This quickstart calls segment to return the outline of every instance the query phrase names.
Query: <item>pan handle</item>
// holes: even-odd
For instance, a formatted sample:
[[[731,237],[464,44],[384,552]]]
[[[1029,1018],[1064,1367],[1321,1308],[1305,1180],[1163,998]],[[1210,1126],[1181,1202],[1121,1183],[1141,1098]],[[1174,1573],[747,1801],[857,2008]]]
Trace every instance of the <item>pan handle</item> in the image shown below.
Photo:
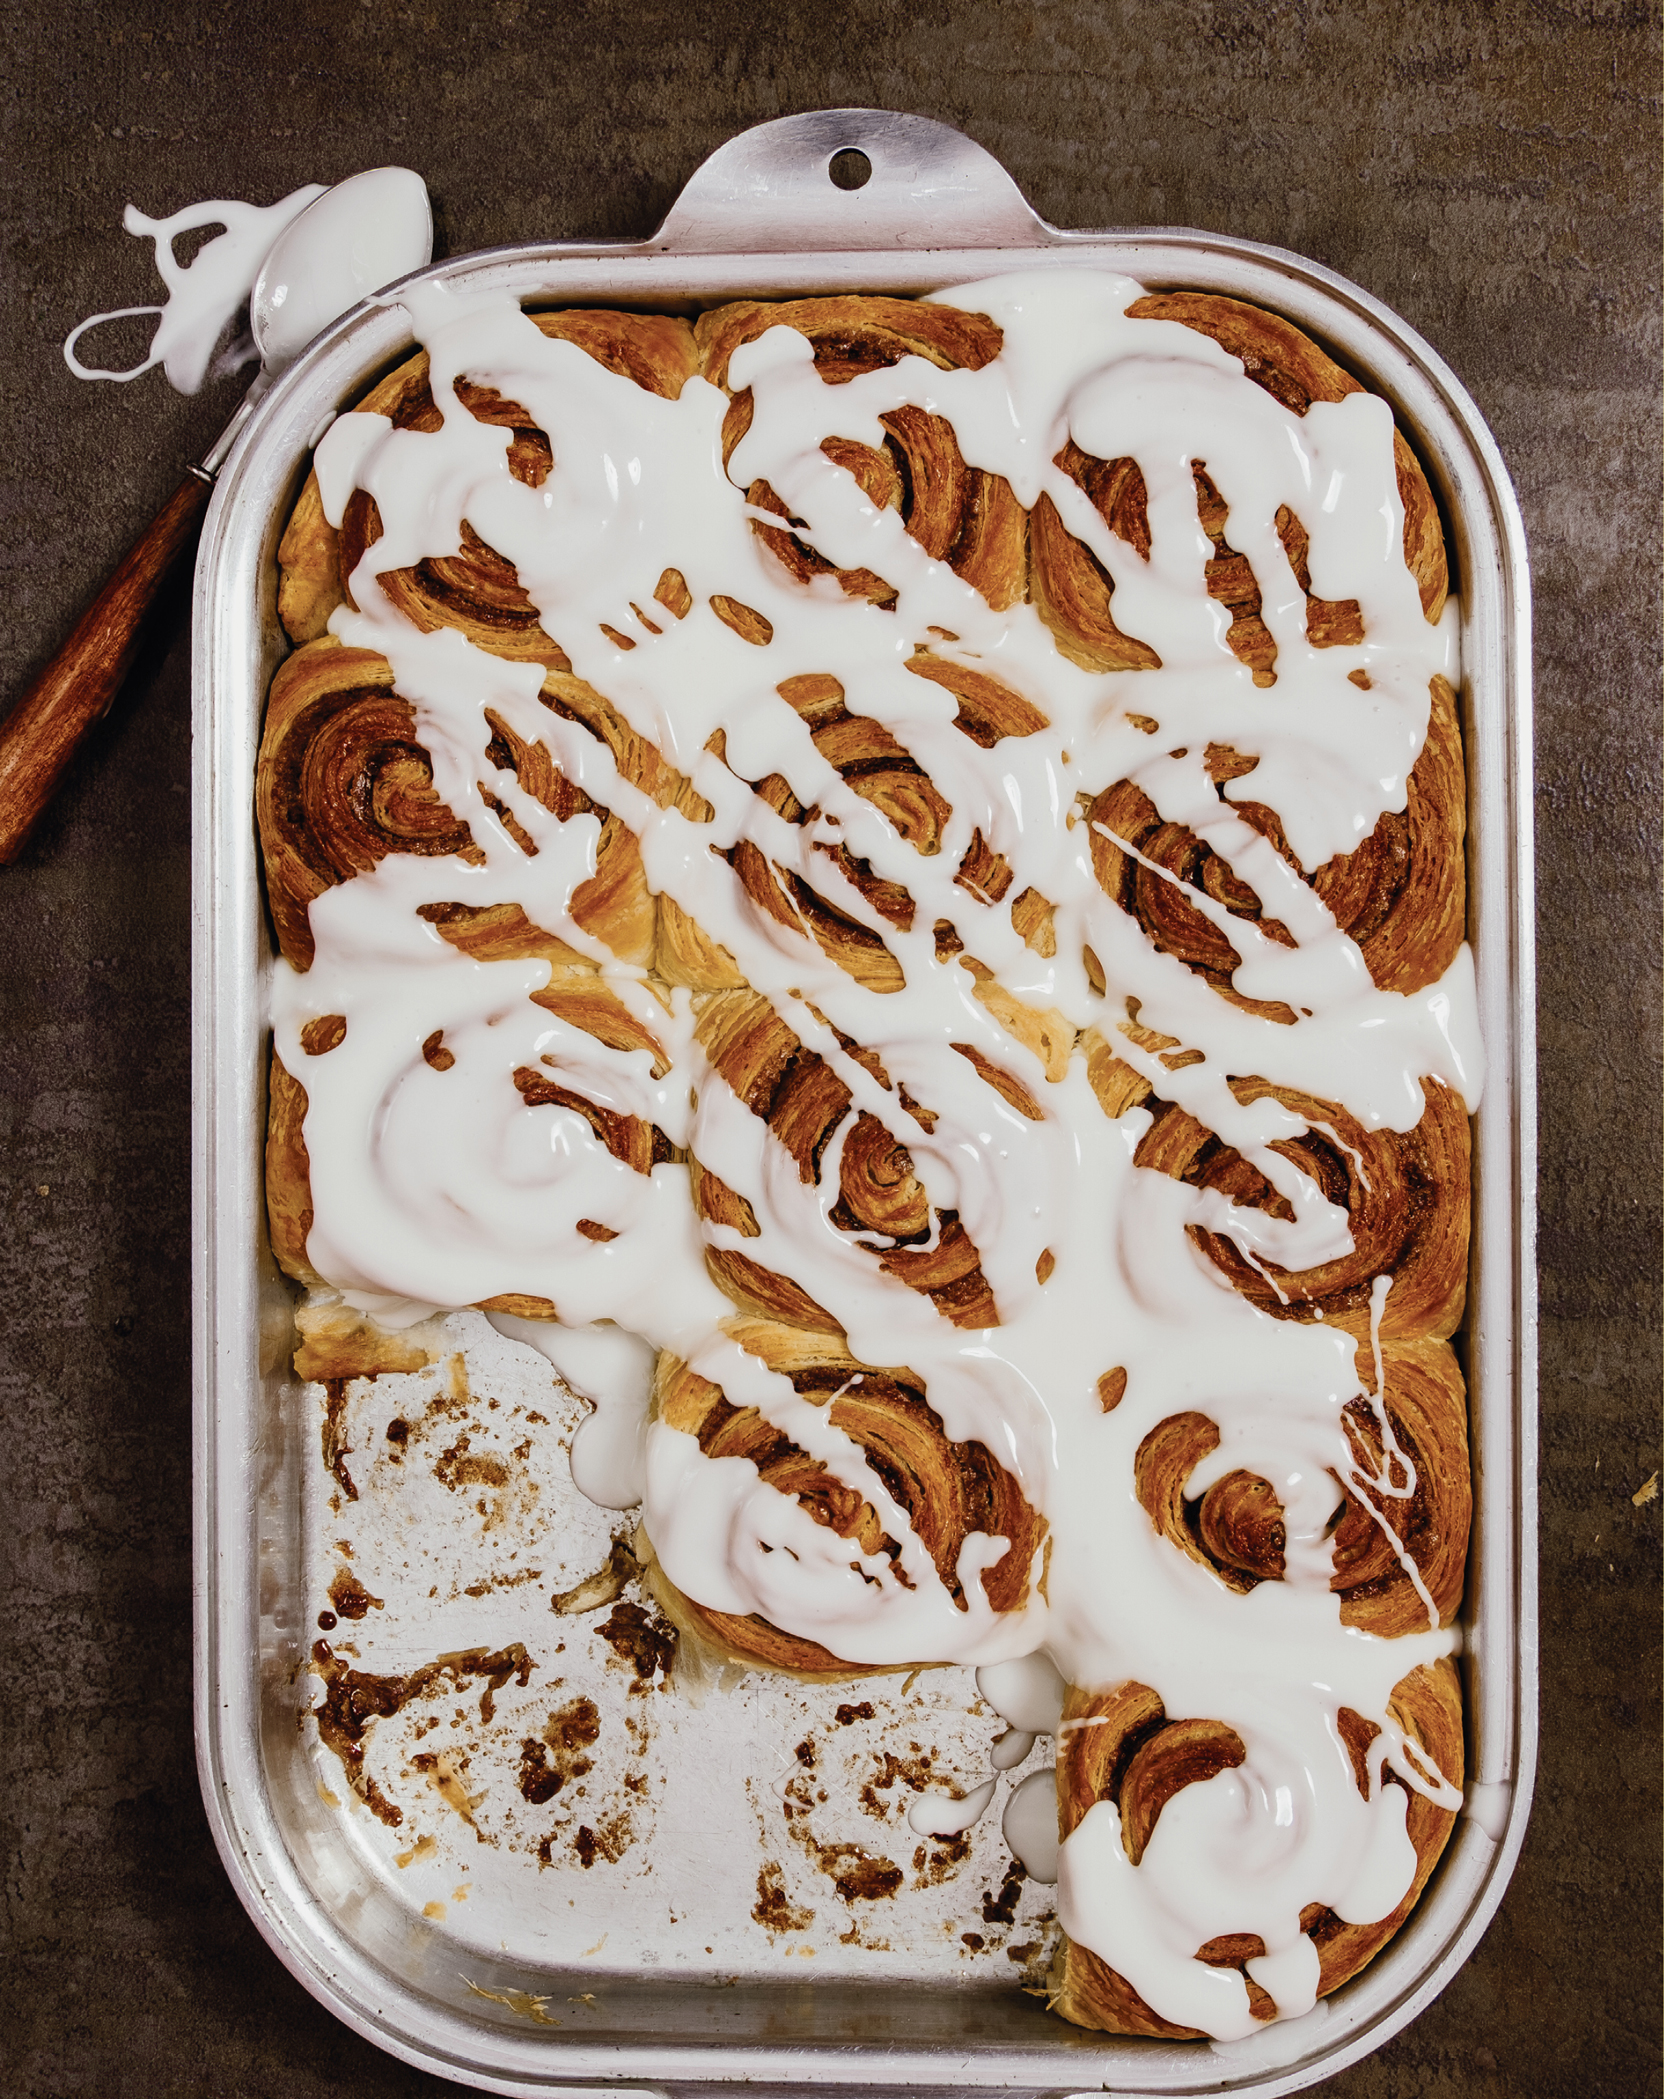
[[[1002,165],[982,147],[948,125],[917,116],[872,109],[842,109],[801,114],[758,125],[724,144],[696,169],[647,248],[683,254],[1051,246],[1063,238],[1036,215]]]

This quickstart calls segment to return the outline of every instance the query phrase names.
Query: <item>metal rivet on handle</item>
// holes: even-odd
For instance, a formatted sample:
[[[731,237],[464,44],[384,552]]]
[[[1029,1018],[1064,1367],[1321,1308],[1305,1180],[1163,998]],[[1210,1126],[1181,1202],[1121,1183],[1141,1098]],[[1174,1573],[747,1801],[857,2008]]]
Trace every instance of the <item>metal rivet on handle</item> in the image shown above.
[[[868,156],[858,148],[844,148],[835,153],[828,162],[828,175],[833,184],[841,190],[851,191],[863,188],[872,176],[872,164]]]

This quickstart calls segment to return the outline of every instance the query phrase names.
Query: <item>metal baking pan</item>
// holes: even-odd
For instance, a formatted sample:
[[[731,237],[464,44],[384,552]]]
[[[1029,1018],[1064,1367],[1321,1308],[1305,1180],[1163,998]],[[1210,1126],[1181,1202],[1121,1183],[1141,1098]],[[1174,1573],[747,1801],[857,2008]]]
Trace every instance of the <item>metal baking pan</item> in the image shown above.
[[[527,1871],[525,1899],[434,1921],[332,1793],[308,1710],[318,1686],[305,1667],[329,1505],[320,1499],[316,1398],[291,1373],[292,1296],[266,1249],[263,1185],[266,930],[250,793],[265,691],[286,644],[275,613],[275,546],[320,428],[411,345],[397,305],[367,304],[325,334],[260,405],[220,480],[201,544],[195,604],[193,869],[195,1681],[198,1758],[210,1821],[231,1881],[276,1955],[337,2017],[393,2054],[442,2075],[500,2093],[754,2089],[1281,2094],[1334,2074],[1402,2029],[1450,1979],[1494,1915],[1523,1841],[1537,1752],[1535,1146],[1529,605],[1523,529],[1504,464],[1473,402],[1437,355],[1385,307],[1335,274],[1283,251],[1194,231],[1059,232],[1039,219],[990,155],[945,125],[882,112],[840,110],[784,119],[741,135],[704,163],[650,241],[518,247],[447,261],[422,274],[456,287],[506,288],[525,301],[693,309],[729,298],[832,291],[921,292],[1014,269],[1108,267],[1154,288],[1193,287],[1239,296],[1287,314],[1387,397],[1423,460],[1444,511],[1461,611],[1462,699],[1470,790],[1470,918],[1489,1077],[1477,1124],[1473,1275],[1463,1349],[1470,1381],[1476,1496],[1463,1642],[1469,1733],[1466,1807],[1419,1909],[1384,1953],[1318,2011],[1229,2047],[1116,2039],[1084,2033],[1043,2012],[1005,1963],[882,1949],[809,1968],[768,1944],[746,1956],[720,1917],[694,1916],[722,1971],[677,1964],[636,1918],[624,1955],[576,1958],[547,1922],[549,1880]],[[870,180],[841,189],[828,168],[842,148],[867,156]],[[601,1877],[557,1881],[575,1915]],[[721,1718],[687,1754],[728,1753]],[[777,1720],[750,1726],[778,1766]],[[697,1903],[686,1859],[670,1899]]]

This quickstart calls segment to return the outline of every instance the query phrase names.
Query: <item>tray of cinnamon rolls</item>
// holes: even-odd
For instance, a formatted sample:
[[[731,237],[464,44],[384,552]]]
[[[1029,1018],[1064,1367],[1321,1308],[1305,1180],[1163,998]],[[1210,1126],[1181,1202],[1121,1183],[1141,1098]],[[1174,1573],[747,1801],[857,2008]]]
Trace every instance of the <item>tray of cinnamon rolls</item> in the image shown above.
[[[925,120],[834,111],[762,127],[712,157],[651,242],[501,251],[439,264],[329,330],[261,407],[214,500],[197,588],[198,1742],[221,1854],[268,1941],[338,2015],[401,2056],[485,2089],[1298,2090],[1380,2044],[1444,1985],[1495,1911],[1524,1831],[1535,1743],[1528,602],[1518,511],[1484,423],[1435,353],[1362,291],[1298,258],[1209,235],[1058,233],[977,146]]]

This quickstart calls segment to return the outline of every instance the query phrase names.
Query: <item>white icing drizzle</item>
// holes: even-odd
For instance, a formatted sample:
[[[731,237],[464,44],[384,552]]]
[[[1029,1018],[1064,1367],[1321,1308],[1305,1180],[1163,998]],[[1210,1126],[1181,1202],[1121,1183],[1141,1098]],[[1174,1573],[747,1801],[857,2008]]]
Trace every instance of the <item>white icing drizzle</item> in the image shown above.
[[[272,206],[262,208],[234,200],[206,200],[156,220],[129,203],[122,219],[127,232],[152,240],[156,267],[169,293],[165,305],[132,307],[94,315],[74,329],[63,345],[66,363],[79,378],[129,382],[161,363],[169,381],[181,393],[195,394],[205,381],[211,357],[224,330],[246,303],[265,258],[284,228],[324,192],[324,185],[307,184]],[[82,335],[104,322],[154,314],[159,320],[145,359],[125,371],[86,367],[74,351]],[[180,234],[217,224],[226,228],[182,265],[173,245]],[[252,361],[255,353],[250,342],[233,359],[233,364]]]
[[[359,172],[332,186],[307,213],[305,223],[275,242],[255,282],[250,323],[269,366],[284,367],[325,327],[371,293],[424,265],[431,258],[433,226],[430,202],[422,177],[403,167],[382,167]]]
[[[697,377],[667,402],[540,331],[505,299],[421,286],[406,299],[444,428],[423,434],[344,414],[316,454],[326,514],[365,488],[383,519],[332,630],[389,658],[445,803],[469,826],[483,861],[392,857],[314,902],[312,968],[273,970],[277,1049],[306,1085],[317,1269],[385,1319],[517,1292],[550,1299],[574,1331],[500,1318],[598,1403],[573,1462],[609,1506],[634,1489],[648,1347],[673,1350],[872,1502],[900,1556],[866,1560],[738,1457],[705,1458],[694,1438],[658,1422],[645,1433],[645,1523],[668,1576],[711,1609],[761,1614],[857,1663],[970,1662],[1018,1741],[1057,1731],[1063,1685],[1149,1684],[1173,1718],[1210,1717],[1237,1730],[1246,1761],[1168,1801],[1138,1868],[1128,1862],[1113,1801],[1097,1802],[1058,1853],[1049,1770],[1014,1789],[1003,1827],[1031,1874],[1058,1878],[1061,1921],[1164,2014],[1228,2041],[1254,2028],[1241,1975],[1193,1959],[1217,1932],[1259,1932],[1268,1950],[1249,1970],[1290,2017],[1312,2005],[1318,1960],[1297,1919],[1313,1900],[1358,1923],[1384,1917],[1411,1884],[1404,1784],[1452,1806],[1460,1795],[1412,1754],[1386,1708],[1397,1681],[1454,1646],[1441,1631],[1386,1641],[1341,1625],[1328,1530],[1341,1476],[1367,1501],[1414,1487],[1386,1418],[1376,1289],[1375,1392],[1363,1393],[1348,1334],[1268,1317],[1237,1294],[1186,1233],[1206,1225],[1258,1265],[1301,1270],[1352,1248],[1346,1215],[1272,1146],[1305,1126],[1273,1098],[1241,1104],[1227,1082],[1239,1073],[1338,1102],[1368,1130],[1413,1128],[1431,1075],[1477,1105],[1481,1068],[1470,955],[1416,995],[1382,992],[1319,898],[1215,792],[1202,755],[1211,740],[1259,755],[1245,794],[1274,806],[1304,867],[1355,847],[1405,798],[1437,674],[1455,677],[1453,613],[1430,629],[1404,561],[1389,409],[1367,393],[1292,415],[1204,335],[1124,313],[1140,288],[1120,277],[1056,270],[939,295],[1000,323],[1004,352],[977,373],[916,359],[824,386],[804,338],[778,325],[733,355],[730,382],[753,390],[755,418],[724,473],[721,391]],[[649,879],[734,955],[745,978],[910,1152],[933,1207],[957,1209],[995,1296],[1000,1325],[962,1331],[832,1222],[846,1117],[812,1185],[699,1049],[686,993],[665,1004],[570,916],[574,889],[595,870],[596,820],[558,821],[486,757],[489,707],[638,834]],[[982,1440],[1048,1520],[1051,1562],[1019,1610],[994,1613],[978,1577],[1009,1541],[966,1540],[958,1605],[860,1448],[722,1328],[734,1309],[705,1273],[706,1247],[731,1247],[796,1282],[840,1321],[859,1360],[911,1367],[952,1438]],[[1160,670],[1095,675],[1064,660],[1031,605],[997,614],[819,449],[827,436],[881,444],[880,414],[909,403],[950,418],[967,461],[1006,476],[1025,505],[1045,493],[1114,579],[1116,623],[1157,650]],[[659,808],[621,778],[605,745],[539,704],[540,667],[482,655],[455,632],[417,633],[376,584],[382,573],[460,551],[463,520],[508,560],[574,667],[713,804],[708,824]],[[1240,954],[1237,990],[1293,1008],[1292,1026],[1244,1013],[1150,940],[1099,888],[1074,797],[1125,777],[1217,851],[1296,941],[1284,948],[1187,888]],[[1133,1165],[1149,1111],[1104,1116],[1078,1050],[1047,1065],[998,1024],[959,959],[937,960],[931,928],[942,917],[1006,989],[1071,1032],[1097,1026],[1122,1058],[1262,1170],[1293,1210],[1283,1221]],[[1157,1423],[1193,1407],[1217,1422],[1221,1442],[1186,1491],[1242,1467],[1271,1481],[1286,1513],[1286,1578],[1237,1594],[1154,1532],[1133,1491],[1135,1452]],[[416,914],[424,903],[512,903],[596,963],[664,1051],[612,1051],[531,1003],[549,964],[471,960]],[[939,853],[921,855],[823,759],[778,685],[824,672],[914,755],[951,809]],[[655,1124],[752,1203],[760,1237],[697,1222],[685,1166],[624,1167],[569,1109],[524,1106],[509,1074],[545,1056],[584,1098]],[[754,907],[719,851],[748,840],[888,944],[906,985],[877,993]],[[1275,687],[1261,689],[1225,645],[1228,614],[1208,596],[1191,461],[1201,459],[1228,506],[1230,543],[1250,558],[1277,650]],[[791,580],[755,536],[743,489],[763,476],[825,557],[894,585],[893,611]],[[918,647],[995,677],[1038,707],[1047,726],[982,748],[954,726],[954,697],[907,668]],[[1053,459],[1069,436],[1098,458],[1136,458],[1149,493],[1150,560],[1116,537]],[[1055,956],[1034,953],[1001,908],[952,880],[975,831],[1054,907]],[[556,468],[536,490],[509,476],[507,430],[474,421],[453,392],[462,374],[520,403],[551,440]],[[1364,642],[1317,650],[1273,518],[1286,501],[1309,531],[1312,591],[1361,605]],[[816,848],[844,846],[916,898],[912,931],[897,931]],[[1364,1475],[1342,1411],[1361,1396],[1376,1410],[1382,1476]],[[1335,1715],[1346,1705],[1377,1724],[1363,1799]],[[967,1044],[1028,1089],[1040,1119],[1013,1109],[951,1045]],[[1197,1057],[1177,1070],[1117,1032],[1129,1012]],[[710,609],[719,592],[764,614],[773,639],[751,646]],[[790,825],[745,784],[775,771],[815,816]],[[323,1012],[347,1017],[340,1047],[308,1060],[299,1030]],[[668,567],[692,590],[686,618],[659,617],[652,592]],[[878,1052],[889,1088],[846,1053],[838,1033]],[[1098,1378],[1124,1367],[1125,1397],[1106,1414]],[[435,1072],[420,1047],[438,1028],[455,1064]],[[485,797],[487,786],[536,847],[530,858]],[[927,1134],[901,1104],[901,1087],[939,1117]]]
[[[546,1357],[572,1391],[589,1400],[596,1411],[577,1428],[570,1454],[572,1476],[581,1493],[600,1506],[625,1510],[640,1504],[646,1484],[646,1430],[655,1354],[643,1337],[607,1321],[579,1327],[497,1312],[486,1315],[499,1332],[528,1345]],[[574,1116],[568,1126],[588,1127]]]
[[[908,1826],[917,1834],[934,1837],[956,1835],[975,1824],[991,1803],[996,1789],[996,1780],[989,1779],[972,1788],[962,1799],[956,1800],[939,1793],[921,1794],[910,1806],[907,1818]]]
[[[385,167],[360,172],[330,187],[309,183],[268,208],[225,199],[197,203],[158,221],[128,204],[123,222],[129,232],[149,238],[169,297],[164,305],[127,308],[90,317],[64,343],[65,360],[78,377],[127,383],[161,362],[171,384],[184,394],[199,391],[222,334],[247,303],[250,325],[213,366],[216,377],[260,358],[268,375],[285,368],[317,333],[364,297],[427,263],[432,251],[432,215],[423,179],[405,168]],[[159,317],[146,358],[125,372],[88,367],[75,354],[80,337],[103,322],[153,314]],[[216,225],[224,228],[187,263],[179,263],[174,243],[184,233]]]
[[[997,1772],[1013,1769],[1025,1761],[1033,1747],[1035,1739],[1034,1735],[1012,1728],[998,1738],[992,1746],[989,1760]]]
[[[1049,1767],[1029,1775],[1010,1793],[1002,1821],[1002,1833],[1013,1854],[1030,1878],[1048,1886],[1058,1883],[1060,1864],[1055,1769]]]
[[[1028,1735],[1056,1735],[1060,1724],[1066,1687],[1053,1662],[1044,1652],[1034,1651],[1012,1662],[984,1667],[977,1672],[977,1691],[1015,1730]]]

